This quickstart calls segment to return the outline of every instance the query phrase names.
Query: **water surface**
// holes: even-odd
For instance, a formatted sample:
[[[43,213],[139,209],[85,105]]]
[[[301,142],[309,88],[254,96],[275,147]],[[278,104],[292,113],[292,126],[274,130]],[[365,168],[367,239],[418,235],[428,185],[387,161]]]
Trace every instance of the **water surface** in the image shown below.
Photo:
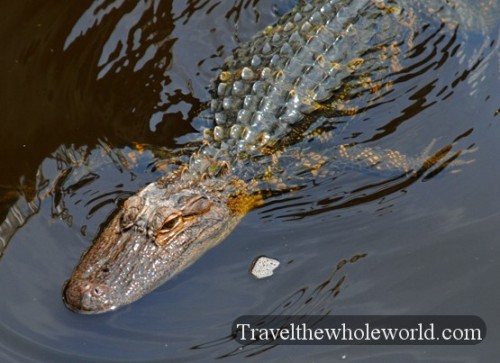
[[[166,172],[168,157],[181,152],[205,121],[196,117],[209,100],[208,85],[230,51],[292,7],[295,1],[150,1],[134,2],[94,0],[68,3],[56,1],[2,3],[0,29],[0,111],[1,117],[0,150],[0,220],[14,207],[33,212],[12,236],[0,264],[0,362],[99,362],[207,361],[212,359],[299,362],[344,360],[356,362],[445,361],[489,361],[499,353],[498,280],[498,252],[500,156],[498,23],[489,21],[487,35],[470,33],[467,42],[423,27],[419,38],[423,45],[402,64],[409,71],[397,81],[389,100],[364,114],[364,122],[348,124],[344,139],[398,150],[409,155],[418,155],[434,140],[434,150],[452,145],[447,158],[474,162],[461,166],[443,164],[415,178],[387,180],[378,176],[344,172],[332,176],[312,178],[300,191],[271,198],[264,206],[251,212],[228,238],[185,271],[143,299],[113,313],[88,317],[69,312],[61,302],[61,287],[98,230],[124,198]],[[241,314],[469,314],[482,316],[488,327],[488,338],[478,346],[360,347],[353,346],[249,347],[242,349],[229,336],[232,321]],[[282,262],[274,277],[258,282],[247,273],[252,260],[261,254],[278,258]]]

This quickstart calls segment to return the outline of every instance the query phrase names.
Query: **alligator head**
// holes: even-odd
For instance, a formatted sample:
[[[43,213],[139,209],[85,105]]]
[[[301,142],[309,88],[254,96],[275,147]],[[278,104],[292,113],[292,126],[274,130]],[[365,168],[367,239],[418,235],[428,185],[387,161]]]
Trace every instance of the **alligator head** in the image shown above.
[[[94,243],[84,255],[65,286],[63,296],[66,306],[75,311],[83,313],[100,313],[112,310],[137,300],[195,261],[202,254],[225,238],[237,224],[243,215],[250,207],[244,183],[233,179],[206,178],[206,175],[195,179],[183,177],[182,169],[147,186],[127,200],[111,221],[101,232]]]

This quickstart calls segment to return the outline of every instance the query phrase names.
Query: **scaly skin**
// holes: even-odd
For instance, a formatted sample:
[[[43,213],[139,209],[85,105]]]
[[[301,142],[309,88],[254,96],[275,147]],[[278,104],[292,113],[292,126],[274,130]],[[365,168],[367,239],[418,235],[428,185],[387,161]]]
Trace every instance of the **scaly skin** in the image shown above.
[[[290,172],[308,170],[315,172],[330,158],[335,170],[355,169],[393,175],[412,173],[424,164],[425,157],[411,158],[394,151],[350,145],[338,145],[318,154],[294,150],[292,146],[308,137],[305,130],[322,118],[360,113],[379,97],[382,88],[388,89],[391,85],[386,76],[399,70],[400,47],[411,48],[419,17],[440,24],[445,18],[450,24],[461,21],[461,15],[445,0],[408,1],[340,0],[317,0],[299,6],[237,50],[227,59],[215,84],[211,104],[214,126],[204,132],[205,144],[193,155],[189,164],[180,168],[171,175],[147,186],[127,201],[97,238],[73,273],[64,290],[64,301],[69,308],[82,313],[99,313],[111,310],[137,300],[195,261],[203,253],[225,238],[238,223],[244,214],[262,201],[264,188],[290,187],[277,171],[287,165],[283,160],[295,159],[300,166]]]
[[[79,267],[74,273],[65,290],[65,301],[71,308],[84,312],[100,312],[110,310],[133,301],[150,291],[193,262],[204,252],[225,238],[239,221],[245,211],[231,208],[231,198],[239,198],[238,206],[246,198],[245,189],[238,185],[238,180],[218,178],[210,179],[182,178],[185,170],[181,169],[169,176],[147,186],[136,195],[128,199],[121,210],[99,236],[94,245],[98,247],[89,251]]]

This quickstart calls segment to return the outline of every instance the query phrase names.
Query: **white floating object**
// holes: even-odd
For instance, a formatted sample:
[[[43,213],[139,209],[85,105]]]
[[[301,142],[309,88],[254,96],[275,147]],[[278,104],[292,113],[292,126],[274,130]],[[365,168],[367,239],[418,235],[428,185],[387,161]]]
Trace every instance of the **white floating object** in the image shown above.
[[[274,271],[280,264],[278,260],[264,256],[260,256],[255,259],[251,268],[252,275],[259,279],[260,279],[272,276]]]

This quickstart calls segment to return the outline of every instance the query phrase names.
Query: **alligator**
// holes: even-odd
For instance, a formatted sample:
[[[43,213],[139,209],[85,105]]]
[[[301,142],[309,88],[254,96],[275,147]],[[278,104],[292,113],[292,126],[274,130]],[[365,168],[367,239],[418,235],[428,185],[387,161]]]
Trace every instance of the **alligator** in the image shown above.
[[[212,97],[207,110],[211,124],[201,132],[202,144],[186,162],[171,173],[148,185],[125,201],[82,257],[63,290],[63,300],[68,308],[81,313],[99,313],[110,311],[139,299],[197,260],[201,255],[227,237],[247,212],[260,205],[271,195],[295,190],[300,182],[299,176],[307,172],[317,174],[325,167],[329,173],[348,170],[372,173],[386,177],[411,175],[442,161],[443,152],[431,155],[427,150],[412,158],[395,150],[354,143],[331,143],[346,125],[334,123],[340,118],[351,122],[390,92],[393,85],[392,76],[401,70],[401,57],[413,49],[416,35],[424,24],[433,24],[440,32],[453,34],[462,23],[471,23],[465,4],[450,0],[314,0],[309,2],[301,1],[296,7],[234,51],[225,61],[212,85]],[[327,141],[323,149],[298,148],[308,138]]]

